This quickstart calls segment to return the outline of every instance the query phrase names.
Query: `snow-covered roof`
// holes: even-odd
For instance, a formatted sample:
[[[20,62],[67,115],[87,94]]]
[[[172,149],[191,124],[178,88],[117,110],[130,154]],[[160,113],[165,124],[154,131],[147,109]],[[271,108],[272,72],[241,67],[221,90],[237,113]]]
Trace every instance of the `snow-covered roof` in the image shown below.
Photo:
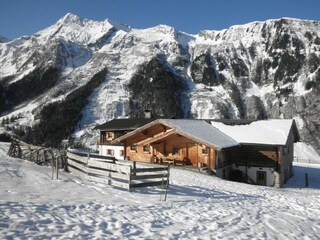
[[[219,150],[223,148],[228,148],[233,146],[237,146],[240,144],[216,128],[212,127],[209,123],[203,120],[178,119],[159,119],[149,123],[144,126],[122,136],[114,141],[121,141],[140,132],[153,126],[157,124],[161,124],[173,129],[179,134],[185,137],[189,138],[216,149]]]
[[[214,148],[219,149],[226,148],[239,145],[240,144],[219,130],[213,127],[205,121],[203,120],[178,119],[162,119],[162,121],[168,125],[172,126],[175,130],[183,135],[189,136],[196,140],[209,145],[214,146]]]
[[[286,145],[290,131],[295,121],[291,119],[289,120],[285,119],[274,119],[272,120],[268,120],[256,121],[246,125],[236,125],[234,126],[230,125],[226,125],[220,122],[216,122],[212,121],[211,124],[215,127],[235,140],[241,144],[255,144],[278,145]]]

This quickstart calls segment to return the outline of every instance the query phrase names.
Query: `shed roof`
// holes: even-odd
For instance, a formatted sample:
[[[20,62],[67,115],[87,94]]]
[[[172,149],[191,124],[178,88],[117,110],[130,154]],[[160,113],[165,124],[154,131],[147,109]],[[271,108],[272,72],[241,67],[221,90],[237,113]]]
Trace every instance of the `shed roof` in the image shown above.
[[[242,125],[227,125],[223,123],[219,122],[212,121],[211,124],[215,127],[235,140],[241,144],[253,144],[276,145],[286,145],[290,132],[293,128],[296,142],[299,138],[298,131],[294,119],[273,119],[271,120],[264,120],[252,122],[250,124]]]
[[[240,145],[240,144],[210,124],[203,120],[178,119],[158,119],[121,137],[116,140],[122,141],[128,137],[132,136],[136,134],[157,124],[162,124],[175,130],[179,134],[185,137],[192,139],[201,143],[219,150],[223,148],[227,148]]]
[[[125,119],[114,119],[107,122],[103,124],[96,126],[95,129],[103,130],[108,131],[121,131],[130,130],[130,131],[134,130],[151,122],[155,120],[156,119],[146,118],[129,118]]]

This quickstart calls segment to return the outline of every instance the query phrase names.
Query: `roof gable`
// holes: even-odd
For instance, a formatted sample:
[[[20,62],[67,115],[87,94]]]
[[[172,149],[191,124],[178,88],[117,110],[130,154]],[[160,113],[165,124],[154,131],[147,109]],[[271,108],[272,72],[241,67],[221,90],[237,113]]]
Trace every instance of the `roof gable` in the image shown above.
[[[223,133],[219,130],[206,122],[202,120],[178,119],[158,119],[121,137],[114,141],[122,141],[136,134],[148,129],[157,124],[161,124],[175,130],[175,132],[183,136],[211,147],[219,150],[223,148],[227,148],[239,145],[235,140]]]

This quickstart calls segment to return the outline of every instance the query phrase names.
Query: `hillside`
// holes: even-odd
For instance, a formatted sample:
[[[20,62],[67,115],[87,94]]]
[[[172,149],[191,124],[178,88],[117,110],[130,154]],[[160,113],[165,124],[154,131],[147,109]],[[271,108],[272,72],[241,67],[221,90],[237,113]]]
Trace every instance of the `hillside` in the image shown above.
[[[195,239],[250,239],[254,238],[265,239],[317,239],[320,234],[319,214],[320,204],[319,194],[320,190],[319,165],[295,164],[294,168],[295,176],[281,189],[231,182],[201,173],[172,168],[170,176],[170,186],[166,203],[163,190],[154,187],[130,192],[113,188],[109,186],[84,181],[68,173],[60,171],[59,180],[51,180],[51,168],[6,156],[5,153],[8,149],[8,144],[0,143],[0,238],[5,239],[17,238],[64,239],[106,239]],[[304,173],[309,174],[309,188],[304,187]]]
[[[245,24],[218,31],[205,30],[195,35],[185,33],[166,25],[161,25],[146,29],[137,29],[109,20],[98,22],[80,18],[72,14],[67,14],[53,25],[31,36],[21,38],[5,43],[0,43],[0,113],[3,119],[12,119],[9,124],[1,124],[8,130],[18,127],[18,133],[36,142],[44,141],[34,133],[31,127],[46,119],[47,126],[55,125],[46,114],[50,112],[53,103],[59,106],[55,114],[60,123],[60,131],[79,139],[87,145],[94,145],[97,133],[92,130],[96,125],[111,119],[121,117],[142,117],[144,110],[151,110],[154,117],[225,118],[260,119],[273,118],[296,118],[302,138],[320,152],[320,93],[320,22],[286,18]],[[56,139],[55,143],[43,142],[47,145],[55,145],[65,137],[55,133],[54,127],[47,137]],[[84,101],[76,109],[65,107],[74,105],[70,98],[75,100],[80,98]],[[70,115],[73,119],[66,119]]]

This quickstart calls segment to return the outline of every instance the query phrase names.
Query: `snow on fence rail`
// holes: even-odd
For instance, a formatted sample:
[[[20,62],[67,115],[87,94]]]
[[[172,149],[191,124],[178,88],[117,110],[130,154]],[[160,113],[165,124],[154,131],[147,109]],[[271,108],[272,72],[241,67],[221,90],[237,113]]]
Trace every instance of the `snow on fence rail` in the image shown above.
[[[170,167],[166,165],[145,164],[132,161],[121,161],[114,158],[101,156],[88,153],[87,154],[70,150],[68,150],[67,153],[68,168],[70,172],[79,177],[86,180],[102,183],[117,187],[126,189],[130,191],[133,188],[152,186],[161,186],[166,189],[168,188]]]
[[[316,164],[320,164],[320,160],[308,158],[302,158],[294,157],[293,161],[296,162],[303,163]]]

